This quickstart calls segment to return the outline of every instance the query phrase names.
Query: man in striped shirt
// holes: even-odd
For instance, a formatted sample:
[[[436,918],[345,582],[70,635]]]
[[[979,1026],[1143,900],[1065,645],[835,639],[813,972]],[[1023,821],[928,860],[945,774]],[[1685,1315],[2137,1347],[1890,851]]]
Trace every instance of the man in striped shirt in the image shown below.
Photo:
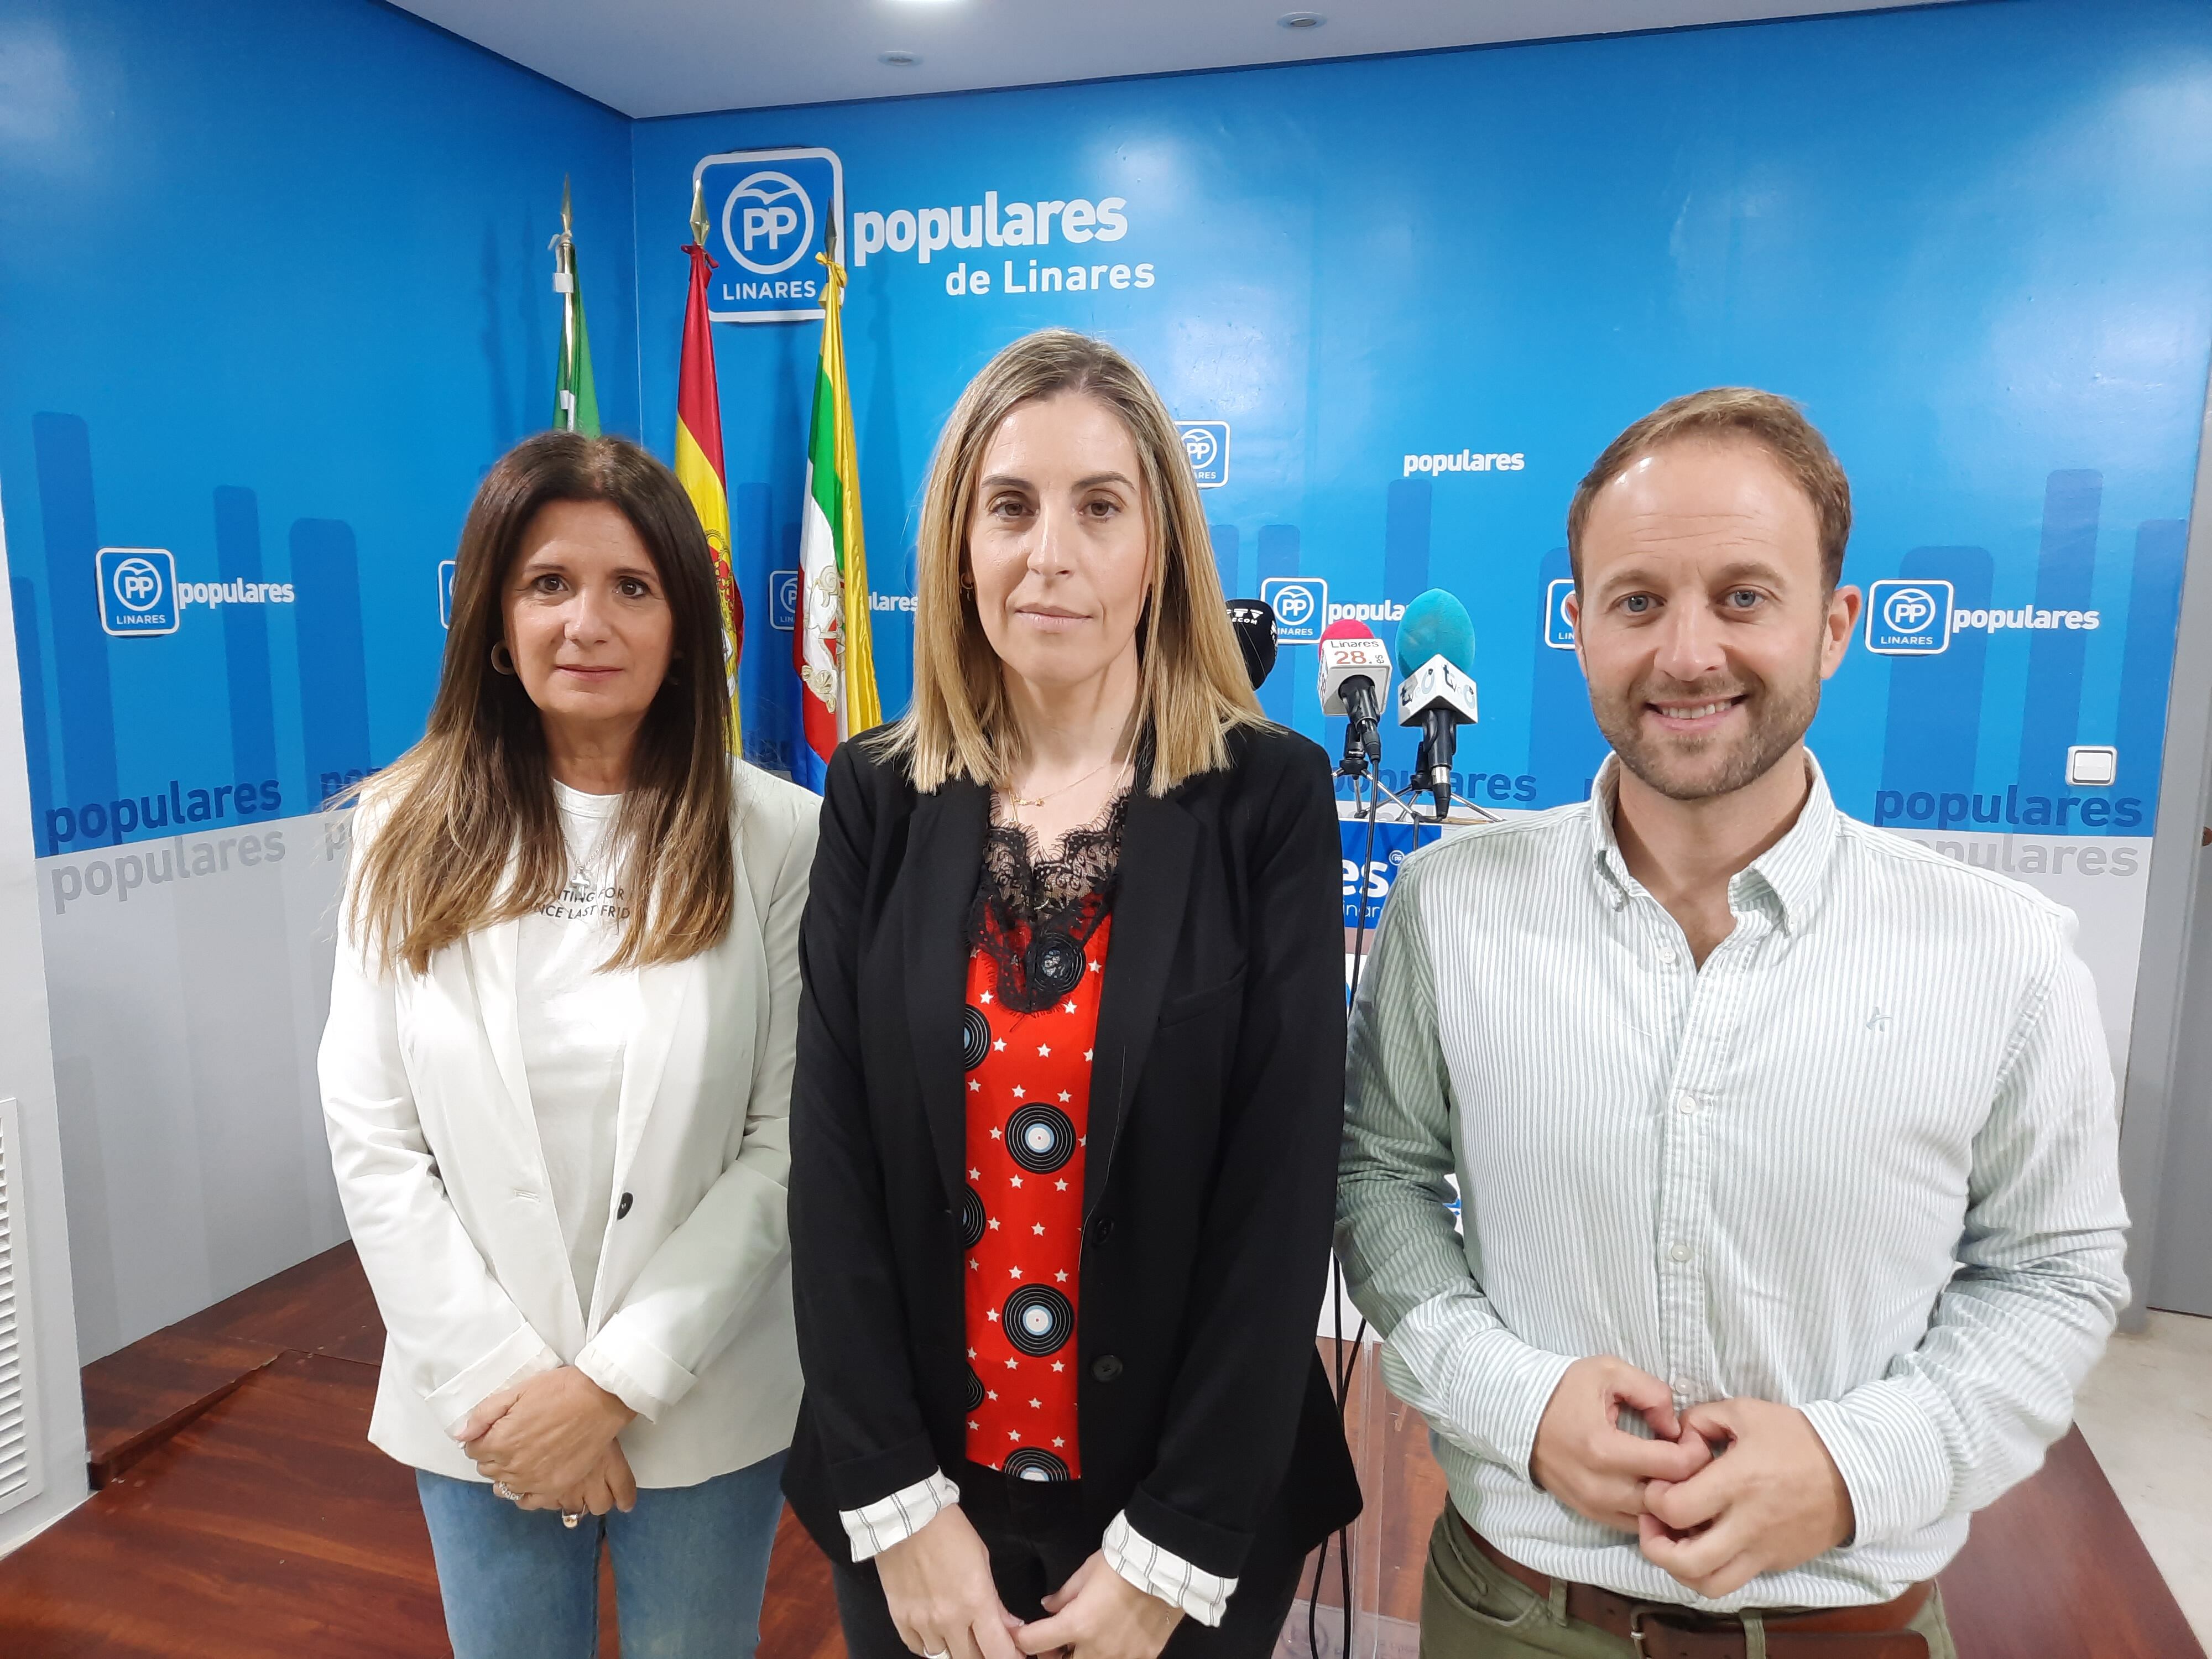
[[[1584,478],[1569,514],[1577,640],[1597,721],[1614,749],[1585,803],[1477,829],[1416,854],[1397,880],[1354,1012],[1337,1240],[1356,1301],[1385,1336],[1384,1376],[1429,1420],[1452,1498],[1431,1540],[1421,1641],[1427,1659],[1517,1655],[1949,1659],[1953,1647],[1930,1580],[1965,1541],[1970,1514],[2037,1468],[2125,1299],[2112,1074],[2071,914],[2024,887],[1840,814],[1802,738],[1853,632],[1861,597],[1838,581],[1850,516],[1846,478],[1796,406],[1764,392],[1723,388],[1674,400],[1627,429]],[[1456,1177],[1464,1237],[1447,1206]]]

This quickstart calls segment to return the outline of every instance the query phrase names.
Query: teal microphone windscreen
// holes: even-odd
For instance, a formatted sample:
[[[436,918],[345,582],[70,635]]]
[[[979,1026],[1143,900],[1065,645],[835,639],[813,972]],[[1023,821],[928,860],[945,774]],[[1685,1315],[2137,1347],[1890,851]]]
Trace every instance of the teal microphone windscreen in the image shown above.
[[[1470,615],[1462,602],[1444,590],[1431,587],[1408,603],[1398,626],[1396,640],[1397,660],[1401,678],[1409,676],[1433,657],[1442,656],[1464,675],[1474,676],[1474,637]]]

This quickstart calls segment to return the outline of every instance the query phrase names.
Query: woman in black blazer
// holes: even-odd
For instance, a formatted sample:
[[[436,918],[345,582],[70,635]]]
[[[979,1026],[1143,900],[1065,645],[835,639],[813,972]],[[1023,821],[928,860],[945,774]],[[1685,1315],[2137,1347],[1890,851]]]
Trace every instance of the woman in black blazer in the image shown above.
[[[831,1557],[852,1659],[1000,1659],[1066,1649],[1078,1659],[1267,1655],[1284,1622],[1307,1551],[1358,1513],[1359,1492],[1313,1340],[1333,1212],[1345,1030],[1339,838],[1328,763],[1317,746],[1261,718],[1227,622],[1192,475],[1171,419],[1141,372],[1103,343],[1053,330],[1010,346],[970,384],[940,441],[921,517],[915,707],[897,726],[843,745],[831,764],[801,950],[804,988],[793,1103],[791,1222],[804,1401],[785,1484],[795,1510]]]

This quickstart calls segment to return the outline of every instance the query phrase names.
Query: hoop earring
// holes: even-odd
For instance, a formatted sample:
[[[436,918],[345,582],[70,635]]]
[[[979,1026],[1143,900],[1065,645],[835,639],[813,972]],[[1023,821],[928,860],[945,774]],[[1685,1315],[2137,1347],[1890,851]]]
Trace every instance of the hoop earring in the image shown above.
[[[489,655],[491,665],[495,671],[503,675],[514,676],[515,670],[511,653],[506,642],[502,640],[495,642],[491,647]]]

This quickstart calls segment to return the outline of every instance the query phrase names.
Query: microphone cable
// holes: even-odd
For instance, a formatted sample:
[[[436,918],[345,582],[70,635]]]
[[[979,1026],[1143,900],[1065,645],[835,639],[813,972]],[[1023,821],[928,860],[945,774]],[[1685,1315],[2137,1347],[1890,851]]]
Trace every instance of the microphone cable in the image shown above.
[[[1319,1549],[1312,1589],[1308,1596],[1308,1659],[1320,1659],[1317,1644],[1318,1597],[1326,1577],[1331,1539],[1338,1545],[1342,1601],[1343,1645],[1337,1659],[1350,1659],[1352,1650],[1354,1620],[1351,1524],[1324,1539]],[[1360,1318],[1348,1358],[1346,1354],[1342,1322],[1344,1284],[1341,1268],[1332,1258],[1332,1295],[1337,1353],[1333,1366],[1340,1433],[1346,1424],[1350,1388],[1369,1323],[1364,1316]]]
[[[1355,1007],[1364,958],[1373,854],[1382,793],[1379,778],[1354,775],[1354,787],[1364,794],[1365,836],[1355,891],[1358,908],[1347,993],[1347,1007]],[[1337,1543],[1342,1598],[1343,1644],[1337,1659],[1352,1659],[1354,1620],[1351,1524],[1324,1539],[1319,1547],[1312,1588],[1308,1597],[1308,1659],[1321,1659],[1317,1644],[1319,1595],[1326,1577],[1331,1539]],[[1341,1434],[1347,1422],[1349,1393],[1370,1322],[1362,1315],[1346,1354],[1343,1316],[1345,1286],[1341,1264],[1331,1252],[1331,1293],[1335,1352],[1332,1364],[1335,1400]]]

